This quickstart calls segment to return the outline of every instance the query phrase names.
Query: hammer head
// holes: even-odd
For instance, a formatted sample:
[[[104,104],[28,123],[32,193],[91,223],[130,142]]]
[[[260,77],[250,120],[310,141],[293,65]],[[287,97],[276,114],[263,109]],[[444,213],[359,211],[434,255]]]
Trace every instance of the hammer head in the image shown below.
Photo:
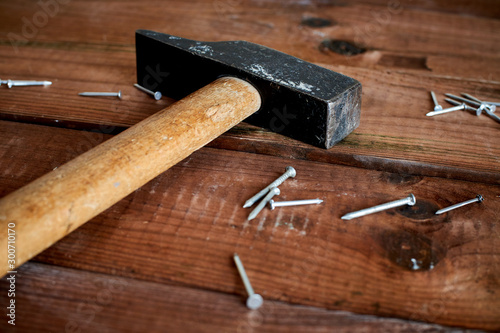
[[[255,86],[261,94],[262,104],[261,109],[244,121],[322,148],[330,148],[350,133],[359,125],[361,101],[361,84],[354,79],[260,45],[244,41],[212,42],[201,42],[146,30],[137,30],[136,34],[137,82],[146,88],[176,99],[181,99],[186,96],[222,76],[232,76],[246,80]]]

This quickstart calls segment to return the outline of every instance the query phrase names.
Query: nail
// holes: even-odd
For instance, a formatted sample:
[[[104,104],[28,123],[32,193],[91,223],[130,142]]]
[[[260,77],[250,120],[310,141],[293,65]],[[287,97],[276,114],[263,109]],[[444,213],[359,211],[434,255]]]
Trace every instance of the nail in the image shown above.
[[[482,103],[482,101],[473,96],[466,93],[461,93],[461,95],[468,99],[473,100],[477,102]]]
[[[275,202],[272,198],[269,202],[271,210],[273,210],[277,207],[295,206],[300,205],[304,205],[319,204],[323,202],[323,200],[319,199],[296,200],[292,201],[285,201]]]
[[[463,95],[465,97],[476,101],[482,103],[489,105],[500,106],[500,102],[482,101],[475,97],[469,94],[465,93],[461,93],[461,95]]]
[[[117,97],[120,99],[122,98],[122,94],[120,90],[119,92],[115,93],[116,92],[85,92],[79,93],[80,96],[91,97]]]
[[[464,110],[470,110],[475,111],[476,115],[479,116],[482,112],[483,110],[492,118],[500,122],[500,117],[495,114],[491,111],[491,107],[495,108],[495,106],[490,106],[483,103],[484,104],[481,104],[479,108],[475,109],[471,107],[466,105],[466,109]],[[459,105],[460,103],[454,100],[448,99],[444,99],[449,103],[455,105]],[[466,104],[461,104],[464,105]]]
[[[412,206],[416,204],[416,200],[415,195],[411,194],[406,198],[390,202],[369,208],[347,214],[341,217],[341,219],[348,220],[359,217],[374,213],[393,208],[401,206],[406,205]]]
[[[488,107],[491,112],[495,112],[497,104],[498,105],[500,105],[500,103],[482,101],[475,97],[469,94],[465,93],[460,93],[465,97],[475,101],[475,102],[480,103],[483,108]]]
[[[470,111],[474,111],[478,117],[481,114],[482,108],[480,107],[476,109],[472,107],[465,104],[466,103],[461,103],[455,100],[446,98],[445,101],[453,105],[461,105],[465,106],[465,108],[464,110]]]
[[[495,110],[496,106],[494,105],[492,105],[482,104],[480,108],[486,112],[490,117],[494,119],[498,122],[500,122],[500,117],[493,113]]]
[[[443,109],[441,105],[438,104],[435,94],[432,90],[430,93],[434,104],[435,105],[434,110],[435,111],[439,111]]]
[[[484,101],[482,102],[489,105],[500,106],[500,102]]]
[[[158,91],[154,92],[145,88],[141,86],[136,83],[134,86],[135,87],[140,90],[154,97],[156,101],[157,100],[159,100],[163,97],[162,96],[161,92]]]
[[[455,111],[461,110],[465,110],[467,106],[465,105],[467,104],[463,103],[461,105],[449,108],[444,109],[437,111],[428,112],[426,115],[427,116],[433,116],[442,114]]]
[[[280,194],[280,190],[276,187],[274,187],[269,190],[269,192],[264,198],[249,215],[247,219],[247,220],[251,220],[255,218],[258,214],[272,198],[273,196],[278,195]]]
[[[484,101],[479,100],[479,99],[469,94],[463,93],[462,94],[462,95],[473,100],[478,103],[480,103],[480,107],[477,111],[477,115],[480,115],[481,111],[483,110],[492,118],[499,122],[500,122],[500,117],[495,114],[494,113],[496,109],[496,104],[499,104],[497,103],[492,103]]]
[[[446,93],[445,96],[449,97],[449,98],[463,102],[477,107],[480,107],[482,103],[469,99],[457,96],[452,94]]]
[[[435,214],[441,214],[452,210],[469,204],[477,202],[481,203],[480,202],[484,201],[484,198],[480,194],[476,196],[476,198],[459,203],[442,209],[437,211]]]
[[[248,296],[246,303],[246,306],[250,309],[254,310],[259,308],[263,303],[263,299],[261,295],[255,294],[242,263],[238,255],[235,252],[233,258],[239,273],[244,285],[247,292]]]
[[[243,208],[251,207],[252,205],[262,197],[268,193],[270,189],[274,187],[278,187],[280,185],[287,179],[292,176],[292,178],[296,176],[296,170],[292,167],[287,165],[285,173],[270,184],[265,188],[251,198],[247,200],[243,206]]]
[[[47,81],[19,80],[0,80],[0,86],[1,84],[5,84],[9,87],[7,88],[11,88],[14,86],[42,86],[40,85],[47,86],[52,84],[52,82],[51,81]]]

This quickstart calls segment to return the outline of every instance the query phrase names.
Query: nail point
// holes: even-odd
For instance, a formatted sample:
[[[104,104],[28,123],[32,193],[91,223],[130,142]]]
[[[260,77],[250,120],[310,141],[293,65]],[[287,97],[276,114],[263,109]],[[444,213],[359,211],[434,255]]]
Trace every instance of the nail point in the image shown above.
[[[408,198],[410,198],[411,201],[407,204],[411,206],[412,206],[416,204],[416,199],[414,195],[412,194],[410,194]]]

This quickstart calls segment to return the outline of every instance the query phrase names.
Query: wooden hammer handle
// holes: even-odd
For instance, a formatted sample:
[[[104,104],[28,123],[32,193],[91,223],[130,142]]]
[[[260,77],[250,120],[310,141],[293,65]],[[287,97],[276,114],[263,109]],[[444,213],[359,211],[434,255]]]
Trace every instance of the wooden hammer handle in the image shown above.
[[[83,224],[166,170],[252,114],[260,108],[261,100],[258,92],[250,83],[230,76],[219,79],[137,124],[118,135],[0,200],[0,233],[1,265],[0,276],[13,269],[7,261],[8,227],[14,225],[15,235],[15,267],[19,266]]]

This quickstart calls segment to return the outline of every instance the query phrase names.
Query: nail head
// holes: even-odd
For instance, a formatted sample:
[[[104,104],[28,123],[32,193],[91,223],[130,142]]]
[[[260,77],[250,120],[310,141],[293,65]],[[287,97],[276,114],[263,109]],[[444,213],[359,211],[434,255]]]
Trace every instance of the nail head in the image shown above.
[[[291,178],[292,176],[292,178],[296,176],[296,170],[291,166],[287,166],[286,168],[286,172],[288,172],[290,176]]]
[[[259,308],[263,303],[263,299],[261,295],[257,294],[253,294],[247,298],[246,305],[249,309],[254,310]]]
[[[276,209],[275,208],[274,201],[272,198],[269,202],[270,208],[272,210]]]

